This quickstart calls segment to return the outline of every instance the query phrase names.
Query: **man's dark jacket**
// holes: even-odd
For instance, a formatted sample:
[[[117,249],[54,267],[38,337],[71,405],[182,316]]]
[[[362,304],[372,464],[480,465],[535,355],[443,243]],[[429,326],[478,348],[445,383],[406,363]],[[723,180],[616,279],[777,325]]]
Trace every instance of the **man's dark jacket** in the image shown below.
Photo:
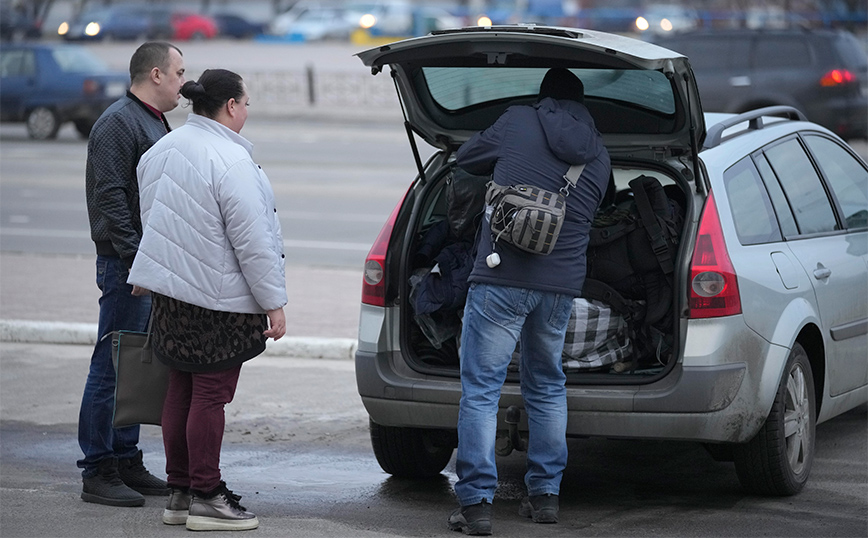
[[[482,175],[493,174],[493,180],[502,185],[530,184],[556,192],[566,184],[563,177],[572,164],[586,164],[585,169],[567,199],[567,215],[554,250],[547,256],[524,252],[500,241],[495,248],[502,259],[500,265],[490,269],[484,260],[492,252],[490,228],[486,219],[480,227],[479,245],[470,281],[540,290],[580,296],[586,272],[586,254],[593,217],[606,190],[610,173],[610,158],[587,107],[577,101],[546,98],[535,105],[510,107],[491,127],[475,135],[460,147],[456,155],[457,164],[471,174]]]
[[[105,111],[94,125],[89,138],[86,171],[86,198],[92,237],[98,255],[121,257],[128,269],[132,265],[142,234],[136,167],[142,155],[158,140],[168,132],[169,127],[164,118],[160,118],[129,91]]]

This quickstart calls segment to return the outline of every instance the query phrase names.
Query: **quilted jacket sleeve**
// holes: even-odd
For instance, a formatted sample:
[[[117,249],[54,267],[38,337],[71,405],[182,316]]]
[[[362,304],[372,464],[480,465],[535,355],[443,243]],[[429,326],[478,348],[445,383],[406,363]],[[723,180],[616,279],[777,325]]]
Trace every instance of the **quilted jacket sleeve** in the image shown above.
[[[226,229],[226,235],[233,248],[244,278],[258,304],[266,311],[283,307],[287,302],[282,237],[273,192],[266,176],[252,161],[241,161],[231,167],[216,185],[216,195]]]

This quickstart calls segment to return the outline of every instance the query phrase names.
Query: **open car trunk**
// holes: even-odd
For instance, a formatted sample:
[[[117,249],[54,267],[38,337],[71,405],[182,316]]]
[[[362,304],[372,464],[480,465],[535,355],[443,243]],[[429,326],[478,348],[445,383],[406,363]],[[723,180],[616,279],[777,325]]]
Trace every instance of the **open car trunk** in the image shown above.
[[[357,54],[375,75],[388,67],[396,85],[419,174],[400,211],[396,228],[405,232],[402,237],[392,237],[387,261],[390,293],[400,307],[400,348],[409,367],[423,374],[457,376],[461,318],[487,178],[470,176],[454,165],[453,152],[473,134],[490,126],[509,106],[535,103],[541,79],[552,66],[571,69],[584,83],[584,101],[604,139],[613,164],[613,178],[595,224],[602,241],[588,249],[589,279],[585,285],[586,298],[576,302],[565,346],[565,369],[570,383],[640,383],[659,378],[672,368],[680,353],[678,322],[684,299],[682,237],[688,237],[693,190],[703,191],[696,156],[706,133],[696,87],[687,59],[675,52],[619,36],[582,30],[519,25],[446,30],[372,49]],[[654,215],[643,215],[633,196],[640,185],[653,201]],[[417,145],[419,138],[438,150],[426,165],[421,162]],[[517,381],[517,363],[510,375]]]
[[[688,186],[678,174],[661,163],[633,162],[613,162],[613,184],[595,218],[594,234],[598,236],[629,231],[618,237],[602,239],[588,250],[588,273],[584,296],[575,300],[564,350],[563,365],[569,383],[633,384],[655,380],[670,370],[679,355],[678,312],[684,299],[676,269],[680,265],[684,216],[691,198],[685,194]],[[420,373],[458,377],[461,322],[475,251],[475,241],[481,221],[487,177],[468,175],[443,151],[427,163],[426,182],[417,181],[398,219],[407,219],[406,234],[400,242],[393,239],[390,259],[396,273],[401,316],[401,350],[409,366]],[[644,177],[642,183],[653,186],[658,197],[664,196],[669,218],[671,271],[665,272],[654,255],[645,227],[635,223],[637,216],[631,180]],[[518,347],[507,381],[518,382]],[[624,253],[636,252],[640,260],[623,259]],[[668,220],[657,218],[664,227]]]

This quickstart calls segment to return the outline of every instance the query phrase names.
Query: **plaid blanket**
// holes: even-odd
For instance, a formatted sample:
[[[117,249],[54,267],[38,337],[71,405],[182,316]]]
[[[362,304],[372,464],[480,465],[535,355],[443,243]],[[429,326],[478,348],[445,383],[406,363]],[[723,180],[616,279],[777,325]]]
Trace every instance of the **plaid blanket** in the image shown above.
[[[628,335],[627,324],[623,317],[614,312],[608,305],[598,301],[575,298],[568,326],[563,353],[563,367],[566,372],[600,367],[620,361],[630,356],[632,351],[632,345]]]

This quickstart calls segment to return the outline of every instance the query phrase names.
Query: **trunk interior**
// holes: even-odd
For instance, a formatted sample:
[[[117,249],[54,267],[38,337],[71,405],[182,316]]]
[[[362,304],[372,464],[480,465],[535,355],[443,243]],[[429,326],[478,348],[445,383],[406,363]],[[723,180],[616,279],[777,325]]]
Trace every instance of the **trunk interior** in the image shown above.
[[[680,237],[684,234],[684,215],[690,210],[686,184],[674,171],[656,163],[618,161],[613,157],[613,174],[607,194],[596,216],[588,255],[588,279],[583,297],[576,299],[565,342],[563,362],[568,384],[629,384],[650,382],[668,373],[679,354],[677,327],[679,322],[676,276],[682,258]],[[424,181],[418,179],[398,219],[407,222],[406,235],[399,241],[393,241],[402,251],[393,253],[393,263],[399,263],[397,289],[401,314],[401,349],[409,366],[420,373],[458,378],[461,320],[468,284],[466,280],[473,263],[475,239],[483,210],[485,188],[489,178],[470,175],[460,170],[444,152],[429,160]],[[655,216],[638,211],[633,192],[641,186],[653,203]],[[518,382],[518,346],[506,382]],[[646,177],[631,189],[631,179]],[[660,248],[660,239],[668,240],[668,248]],[[656,249],[651,246],[654,237],[659,242]]]

